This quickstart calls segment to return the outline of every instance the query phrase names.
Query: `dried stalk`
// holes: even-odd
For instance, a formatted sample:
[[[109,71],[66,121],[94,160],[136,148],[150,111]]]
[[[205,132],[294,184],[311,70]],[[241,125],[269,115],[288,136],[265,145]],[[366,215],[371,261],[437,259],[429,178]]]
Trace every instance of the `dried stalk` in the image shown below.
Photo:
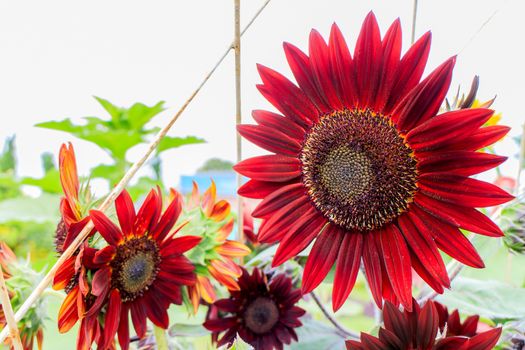
[[[416,24],[418,8],[418,0],[414,0],[413,7],[413,11],[411,37],[411,43],[414,44],[415,40]]]
[[[241,47],[240,38],[241,34],[240,29],[240,0],[234,0],[234,39],[235,67],[235,84],[236,116],[236,125],[242,124],[241,103]],[[243,214],[242,197],[238,196],[237,238],[239,242],[244,242],[243,231]],[[242,160],[242,143],[240,134],[237,131],[236,136],[236,148],[237,164]],[[242,176],[239,174],[236,175],[237,184],[237,188],[240,188],[242,184]]]
[[[18,328],[17,323],[15,319],[14,314],[6,285],[1,266],[0,267],[0,300],[5,318],[7,323],[7,327],[9,330],[12,345],[15,350],[24,350],[22,345]]]
[[[184,111],[224,60],[228,54],[233,48],[233,42],[226,50],[214,66],[173,117],[159,132],[148,146],[148,148],[144,155],[135,163],[134,163],[121,180],[105,199],[103,203],[97,209],[103,211],[107,210],[141,167],[146,161],[156,148],[161,140]],[[94,227],[93,222],[90,220],[77,237],[63,253],[45,276],[15,314],[15,320],[20,321],[34,303],[40,296],[51,282],[57,270],[78,248],[85,239],[89,233]],[[241,33],[241,35],[252,25],[257,17],[261,14],[263,10],[271,0],[267,0],[256,13]],[[8,331],[5,327],[0,334],[0,344],[4,341],[8,335]]]

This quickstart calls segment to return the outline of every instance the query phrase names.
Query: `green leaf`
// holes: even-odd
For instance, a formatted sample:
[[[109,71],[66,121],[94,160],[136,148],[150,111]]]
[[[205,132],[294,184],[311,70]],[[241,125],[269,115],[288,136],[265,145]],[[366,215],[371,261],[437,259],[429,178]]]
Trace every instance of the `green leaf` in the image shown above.
[[[142,103],[136,103],[131,106],[128,110],[124,112],[124,116],[129,122],[132,129],[136,130],[140,130],[154,117],[160,113],[165,110],[164,105],[164,101],[161,101],[153,106],[148,106]]]
[[[125,160],[125,156],[128,149],[145,141],[140,134],[131,130],[123,129],[111,129],[104,120],[99,119],[95,117],[84,118],[87,122],[86,125],[76,125],[72,123],[70,119],[65,119],[61,121],[53,121],[36,124],[39,127],[66,132],[84,140],[94,143],[106,151],[115,158],[119,160]]]
[[[204,139],[193,136],[179,137],[175,137],[165,136],[160,142],[157,149],[157,153],[160,153],[170,149],[177,148],[185,145],[205,143],[206,142]]]
[[[94,97],[100,104],[110,115],[113,121],[118,123],[119,120],[122,112],[122,110],[118,107],[112,104],[112,103],[105,99],[95,96]]]
[[[499,281],[479,280],[461,277],[458,277],[453,281],[451,290],[446,290],[445,293],[437,298],[438,301],[443,303],[450,308],[458,308],[462,313],[471,314],[477,314],[483,317],[498,321],[521,319],[525,313],[525,304],[519,301],[525,300],[525,289],[516,287]]]
[[[162,184],[157,183],[155,180],[145,176],[139,178],[135,184],[127,187],[127,190],[134,201],[136,201],[146,194],[158,185],[162,188]]]
[[[26,177],[21,180],[21,184],[34,186],[39,187],[43,191],[49,193],[58,194],[62,193],[62,190],[60,182],[60,175],[58,170],[54,169],[49,171],[41,178],[36,178]]]
[[[21,197],[9,199],[0,202],[0,223],[15,221],[42,222],[49,222],[56,223],[60,216],[58,208],[59,208],[59,204],[60,196],[43,193],[39,198]]]
[[[45,173],[57,169],[57,167],[54,161],[54,156],[51,152],[46,152],[41,154],[41,160],[43,169]]]

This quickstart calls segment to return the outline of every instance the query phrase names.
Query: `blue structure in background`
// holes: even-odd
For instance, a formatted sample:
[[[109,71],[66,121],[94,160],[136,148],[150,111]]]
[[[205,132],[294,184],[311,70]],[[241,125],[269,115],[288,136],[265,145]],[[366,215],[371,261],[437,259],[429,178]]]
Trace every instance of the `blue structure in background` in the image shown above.
[[[229,199],[236,197],[236,174],[232,171],[211,171],[209,172],[203,172],[192,175],[183,175],[180,179],[180,192],[183,194],[189,194],[192,190],[192,181],[196,181],[202,194],[211,184],[211,179],[214,179],[217,189],[217,193],[219,197],[225,197]]]

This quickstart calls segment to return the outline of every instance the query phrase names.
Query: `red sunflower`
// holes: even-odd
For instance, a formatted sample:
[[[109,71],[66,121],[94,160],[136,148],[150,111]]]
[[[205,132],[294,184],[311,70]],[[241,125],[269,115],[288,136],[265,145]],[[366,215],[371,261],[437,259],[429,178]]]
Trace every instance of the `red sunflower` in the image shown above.
[[[242,267],[242,274],[238,281],[240,289],[235,291],[230,291],[230,298],[216,301],[211,307],[213,312],[209,313],[208,318],[203,326],[213,332],[212,337],[220,346],[233,343],[238,333],[243,340],[251,345],[257,350],[283,349],[283,344],[290,344],[292,340],[297,341],[297,335],[293,329],[303,325],[299,319],[306,312],[301,308],[295,305],[301,298],[301,291],[293,288],[291,279],[282,274],[275,275],[268,281],[267,276],[256,267],[251,275]],[[217,338],[223,331],[224,333],[220,339]]]
[[[384,326],[379,329],[378,338],[361,332],[360,341],[348,340],[346,344],[348,350],[405,350],[409,349],[418,350],[492,350],[501,335],[501,328],[497,328],[476,335],[477,317],[467,319],[469,324],[467,328],[475,327],[473,331],[464,329],[458,333],[444,331],[447,327],[456,328],[455,321],[443,318],[445,308],[438,303],[429,300],[421,310],[414,299],[411,313],[406,310],[402,313],[393,304],[386,302],[383,314],[384,320]]]
[[[91,294],[97,297],[93,307],[85,313],[88,317],[98,313],[102,306],[106,305],[106,313],[103,338],[105,342],[101,349],[106,349],[118,331],[119,343],[123,349],[127,349],[129,345],[128,315],[130,314],[137,335],[141,338],[145,336],[148,318],[159,327],[166,329],[169,324],[168,310],[169,304],[182,304],[181,286],[195,284],[194,265],[182,254],[200,243],[200,237],[190,236],[174,238],[180,227],[172,231],[181,211],[181,196],[176,192],[166,210],[162,214],[162,201],[160,191],[151,190],[137,214],[129,194],[125,191],[117,198],[115,205],[120,228],[99,211],[93,209],[90,214],[97,230],[109,245],[97,252],[94,258],[95,263],[103,265],[93,276]]]
[[[237,129],[245,138],[273,153],[244,160],[235,166],[236,171],[252,179],[239,189],[239,195],[263,200],[252,214],[263,219],[258,236],[259,241],[267,243],[280,242],[272,264],[278,265],[295,256],[317,238],[305,266],[302,289],[306,294],[319,285],[335,263],[336,267],[333,294],[333,307],[336,311],[344,302],[353,288],[361,261],[376,303],[381,307],[383,298],[411,309],[411,272],[412,268],[439,294],[451,285],[439,249],[466,265],[480,268],[485,265],[460,228],[488,236],[503,236],[501,231],[489,218],[474,208],[494,206],[508,201],[513,197],[496,186],[470,177],[502,163],[507,158],[476,151],[503,137],[510,129],[504,126],[481,127],[493,114],[492,109],[465,109],[437,115],[450,84],[455,57],[449,59],[420,81],[428,57],[431,35],[427,32],[401,57],[401,31],[399,19],[395,21],[382,39],[374,14],[370,13],[365,20],[352,57],[339,28],[333,24],[328,44],[315,29],[310,34],[308,55],[289,43],[284,44],[285,53],[298,86],[280,74],[263,66],[257,66],[263,82],[257,89],[284,115],[254,110],[253,116],[258,125],[242,125]]]

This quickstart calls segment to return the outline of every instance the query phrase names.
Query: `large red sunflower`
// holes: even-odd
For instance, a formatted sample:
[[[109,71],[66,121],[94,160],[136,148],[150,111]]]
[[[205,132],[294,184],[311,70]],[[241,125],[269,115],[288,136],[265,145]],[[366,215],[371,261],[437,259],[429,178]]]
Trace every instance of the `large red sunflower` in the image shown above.
[[[411,267],[438,293],[451,284],[438,249],[469,266],[483,267],[483,262],[460,228],[488,236],[501,236],[502,232],[492,221],[475,208],[496,206],[513,198],[497,186],[469,177],[501,164],[507,158],[476,151],[503,137],[510,129],[504,126],[481,127],[493,114],[492,109],[468,109],[437,114],[450,84],[455,57],[448,59],[420,82],[429,52],[431,34],[426,32],[401,58],[401,31],[399,19],[395,21],[382,39],[374,14],[370,13],[365,20],[352,56],[338,27],[333,24],[328,44],[315,29],[310,34],[308,55],[289,43],[284,44],[285,53],[298,86],[282,75],[264,66],[257,66],[263,82],[257,89],[284,115],[259,110],[252,113],[257,125],[242,125],[237,129],[245,138],[273,153],[244,160],[235,166],[236,171],[252,179],[239,189],[239,195],[263,200],[252,214],[263,219],[258,238],[262,243],[280,242],[273,264],[278,265],[298,254],[317,238],[305,266],[302,289],[304,293],[310,292],[321,282],[336,262],[332,308],[338,309],[352,290],[361,261],[376,303],[381,306],[383,298],[411,309]]]
[[[270,279],[256,267],[251,275],[242,267],[242,274],[238,280],[239,290],[230,290],[230,298],[218,300],[211,307],[212,311],[203,326],[212,332],[212,339],[220,346],[233,343],[237,334],[257,350],[283,349],[283,344],[290,344],[293,340],[297,341],[297,335],[294,329],[303,325],[299,319],[306,312],[301,308],[295,305],[301,298],[301,293],[299,289],[294,289],[290,278],[283,274],[276,274]]]
[[[137,335],[141,338],[145,336],[148,318],[159,327],[166,329],[170,323],[167,310],[171,303],[182,304],[181,286],[195,284],[194,265],[182,254],[198,244],[202,238],[193,236],[173,238],[180,227],[172,231],[181,211],[181,196],[175,192],[172,200],[163,214],[161,192],[151,190],[137,214],[129,194],[125,191],[117,198],[115,205],[120,227],[116,225],[100,211],[92,210],[90,214],[96,228],[108,243],[106,247],[97,252],[94,259],[95,263],[104,265],[93,275],[91,294],[97,298],[91,309],[87,311],[86,316],[97,314],[105,304],[106,312],[103,336],[104,344],[101,349],[106,349],[118,331],[118,338],[122,349],[127,349],[129,345],[128,315],[130,314]]]

